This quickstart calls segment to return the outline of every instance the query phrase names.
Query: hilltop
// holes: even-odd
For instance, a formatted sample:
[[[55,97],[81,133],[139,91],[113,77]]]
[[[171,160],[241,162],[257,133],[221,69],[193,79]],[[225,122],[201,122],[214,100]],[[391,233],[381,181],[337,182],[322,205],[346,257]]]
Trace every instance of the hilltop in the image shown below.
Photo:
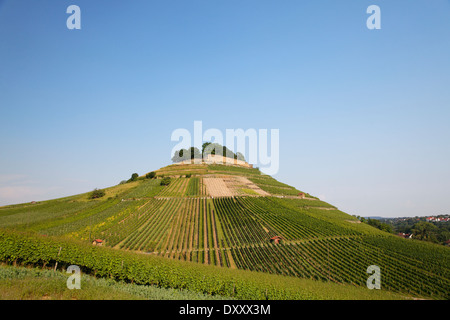
[[[295,289],[312,294],[309,298],[376,298],[411,297],[448,299],[450,283],[450,248],[408,239],[403,239],[374,228],[343,212],[334,206],[311,195],[263,174],[256,168],[234,165],[177,163],[156,170],[154,175],[145,174],[126,183],[104,189],[104,196],[92,200],[88,193],[47,201],[0,207],[0,226],[8,231],[0,236],[0,242],[10,238],[19,239],[22,232],[33,235],[25,241],[41,241],[38,235],[44,235],[50,243],[56,242],[48,261],[60,260],[62,265],[71,259],[86,266],[87,270],[99,270],[105,267],[79,258],[62,257],[56,248],[63,246],[72,247],[77,243],[93,254],[122,257],[113,262],[106,273],[129,279],[136,276],[123,272],[123,254],[132,254],[125,259],[137,260],[142,259],[173,267],[175,262],[188,265],[180,268],[206,274],[223,275],[223,284],[211,291],[202,285],[178,282],[187,275],[181,272],[178,280],[167,280],[167,287],[181,287],[196,291],[221,294],[243,298],[252,296],[243,293],[237,294],[236,284],[231,285],[233,277],[255,279],[252,285],[262,285],[257,291],[269,298],[286,297],[307,298],[299,293],[287,295],[292,289],[282,279],[302,280],[304,287]],[[382,291],[366,289],[367,268],[372,265],[380,266]],[[265,281],[276,283],[274,293],[267,293]],[[147,284],[166,283],[162,278],[142,281]],[[0,258],[11,261],[11,252],[4,251]],[[101,239],[102,248],[93,247],[92,242]],[[277,280],[268,280],[265,276],[282,277]],[[167,185],[161,184],[164,178]]]

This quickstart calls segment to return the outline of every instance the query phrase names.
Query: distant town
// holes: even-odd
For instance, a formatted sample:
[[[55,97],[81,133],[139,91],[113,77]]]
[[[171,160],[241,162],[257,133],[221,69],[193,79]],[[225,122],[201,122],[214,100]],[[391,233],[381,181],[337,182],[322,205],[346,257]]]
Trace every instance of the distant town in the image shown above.
[[[393,222],[398,221],[417,221],[438,222],[449,222],[450,220],[450,215],[438,215],[434,216],[426,216],[418,217],[420,216],[410,217],[396,217],[392,218],[380,217],[368,217],[366,218],[381,220],[379,221],[385,222],[389,222],[389,221]]]

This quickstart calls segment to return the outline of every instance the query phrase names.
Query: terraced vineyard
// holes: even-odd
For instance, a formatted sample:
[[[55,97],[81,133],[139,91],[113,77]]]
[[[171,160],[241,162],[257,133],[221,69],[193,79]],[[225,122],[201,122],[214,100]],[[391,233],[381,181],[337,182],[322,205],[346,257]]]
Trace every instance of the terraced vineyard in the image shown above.
[[[187,261],[196,264],[217,266],[232,270],[239,269],[330,283],[347,284],[364,287],[368,276],[366,272],[368,266],[377,264],[382,270],[382,289],[410,296],[448,299],[450,284],[450,249],[432,244],[398,238],[365,224],[357,224],[355,218],[340,211],[335,207],[309,195],[304,199],[297,197],[300,191],[261,174],[258,170],[215,165],[211,166],[192,165],[175,167],[171,166],[158,170],[166,176],[172,176],[169,186],[160,186],[160,179],[141,180],[129,186],[117,186],[108,189],[108,199],[88,200],[86,194],[33,204],[0,207],[0,226],[12,230],[26,230],[49,236],[62,236],[89,243],[94,239],[102,239],[105,246],[121,251],[134,251],[167,259]],[[250,190],[264,189],[268,196],[250,192],[234,196],[227,193],[229,189],[219,190],[225,183],[220,177],[232,181],[232,177],[245,177]],[[281,243],[271,243],[271,237],[281,236]],[[186,179],[183,174],[196,174]]]

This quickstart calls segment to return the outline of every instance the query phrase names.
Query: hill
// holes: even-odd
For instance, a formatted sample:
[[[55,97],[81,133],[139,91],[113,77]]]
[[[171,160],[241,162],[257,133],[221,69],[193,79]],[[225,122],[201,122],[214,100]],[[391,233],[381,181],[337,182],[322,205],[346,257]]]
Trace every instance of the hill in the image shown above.
[[[105,196],[91,200],[88,193],[54,200],[0,207],[0,225],[5,231],[0,237],[4,244],[9,240],[39,243],[45,239],[57,248],[63,246],[79,246],[93,254],[117,255],[134,254],[132,259],[145,259],[172,266],[172,262],[183,263],[181,269],[194,268],[196,273],[223,275],[223,288],[213,292],[227,296],[250,297],[236,294],[236,283],[232,290],[228,286],[233,277],[246,278],[242,272],[249,272],[261,285],[260,291],[263,296],[266,283],[280,283],[271,298],[282,297],[279,290],[292,290],[291,285],[284,285],[285,281],[313,281],[302,283],[304,287],[313,287],[307,295],[298,294],[293,297],[339,298],[339,294],[332,294],[325,288],[333,288],[332,292],[347,292],[340,297],[384,297],[414,297],[440,299],[448,299],[450,283],[450,248],[394,236],[362,223],[330,204],[261,173],[258,169],[214,164],[175,164],[156,170],[156,179],[140,179],[105,189]],[[93,262],[68,256],[64,258],[55,251],[31,258],[16,252],[18,247],[11,246],[8,252],[5,248],[0,256],[3,261],[42,264],[60,259],[62,266],[73,260],[91,272],[101,268]],[[372,265],[380,266],[382,291],[366,289],[367,268]],[[166,287],[185,287],[204,293],[212,293],[203,287],[179,282],[184,276],[167,283]],[[91,245],[93,239],[101,239],[105,248],[97,248]],[[146,284],[163,283],[162,278],[142,281]],[[116,270],[118,276],[136,280],[132,276]],[[168,185],[161,185],[162,178],[171,177]],[[281,237],[281,242],[272,241],[273,237]]]

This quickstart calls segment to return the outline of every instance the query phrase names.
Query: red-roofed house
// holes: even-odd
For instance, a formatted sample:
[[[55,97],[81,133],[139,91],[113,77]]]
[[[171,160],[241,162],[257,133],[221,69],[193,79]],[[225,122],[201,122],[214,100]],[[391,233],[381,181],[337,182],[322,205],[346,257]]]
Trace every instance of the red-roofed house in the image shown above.
[[[92,244],[98,246],[102,246],[103,242],[101,239],[95,239]]]

